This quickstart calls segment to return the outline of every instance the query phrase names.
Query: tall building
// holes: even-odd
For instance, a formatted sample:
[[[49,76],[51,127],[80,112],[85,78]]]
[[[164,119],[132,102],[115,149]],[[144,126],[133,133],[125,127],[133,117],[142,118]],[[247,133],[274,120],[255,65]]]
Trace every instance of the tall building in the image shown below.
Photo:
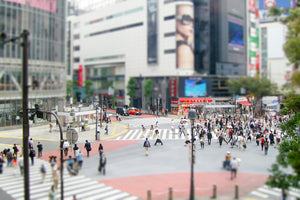
[[[283,48],[284,43],[286,42],[287,32],[287,27],[281,23],[273,17],[268,15],[269,8],[275,6],[280,9],[286,9],[295,8],[296,4],[296,0],[259,0],[259,11],[260,33],[261,62],[260,76],[265,77],[272,81],[272,82],[277,83],[279,87],[281,87],[289,83],[291,77],[293,72],[293,65],[289,61],[285,55]],[[287,13],[280,17],[284,17],[290,13]]]
[[[83,86],[85,80],[93,80],[95,95],[108,100],[111,96],[115,96],[116,105],[129,104],[126,87],[130,77],[135,77],[137,81],[137,97],[132,103],[136,106],[145,108],[146,100],[143,96],[143,84],[146,79],[153,79],[154,85],[152,104],[158,104],[162,108],[171,108],[175,101],[182,97],[190,97],[229,96],[230,92],[225,82],[231,77],[243,76],[247,74],[247,52],[246,5],[244,1],[236,0],[187,0],[183,1],[173,0],[149,0],[145,1],[135,0],[116,0],[107,7],[102,7],[94,11],[77,16],[70,16],[68,22],[70,29],[70,60],[74,70],[73,78],[80,80],[78,85]],[[78,101],[82,98],[78,93]]]
[[[65,78],[66,71],[65,62],[65,34],[66,12],[66,0],[0,0],[0,32],[5,32],[8,38],[19,36],[23,30],[29,30],[29,56],[28,65],[29,75],[28,79],[29,95],[29,108],[34,108],[34,104],[41,104],[43,109],[47,110],[56,109],[61,109],[66,95]],[[19,113],[22,109],[22,48],[19,40],[14,43],[6,43],[0,47],[0,126],[9,126],[21,124]]]

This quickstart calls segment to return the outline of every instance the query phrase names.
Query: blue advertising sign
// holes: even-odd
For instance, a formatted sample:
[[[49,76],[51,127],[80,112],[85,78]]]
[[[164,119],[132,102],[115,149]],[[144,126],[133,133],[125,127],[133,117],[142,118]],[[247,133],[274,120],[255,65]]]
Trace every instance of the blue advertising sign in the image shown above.
[[[271,7],[274,7],[275,6],[280,9],[284,9],[295,8],[295,0],[259,0],[259,10],[267,10]]]

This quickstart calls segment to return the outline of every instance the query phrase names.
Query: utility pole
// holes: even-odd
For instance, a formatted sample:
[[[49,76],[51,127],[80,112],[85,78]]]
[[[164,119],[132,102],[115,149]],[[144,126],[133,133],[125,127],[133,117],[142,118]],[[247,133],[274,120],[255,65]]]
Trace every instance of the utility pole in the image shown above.
[[[6,39],[6,33],[1,33],[1,42],[2,44],[11,43],[9,42],[15,43],[17,40],[22,39],[21,45],[23,49],[22,56],[22,102],[23,124],[23,157],[28,159],[28,149],[29,129],[28,104],[28,57],[29,41],[28,39],[29,35],[29,31],[25,30],[23,30],[23,32],[18,36],[12,38]],[[26,159],[23,160],[24,170],[24,199],[26,200],[30,200],[30,193],[29,189],[30,185],[29,172],[29,161],[30,160]]]

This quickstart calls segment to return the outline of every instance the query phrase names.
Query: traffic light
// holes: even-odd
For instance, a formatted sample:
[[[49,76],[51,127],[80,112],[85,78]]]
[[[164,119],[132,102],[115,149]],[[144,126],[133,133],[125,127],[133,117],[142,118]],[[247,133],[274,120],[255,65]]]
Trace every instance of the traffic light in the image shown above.
[[[39,118],[43,119],[44,117],[44,112],[40,110],[40,105],[39,104],[35,104],[35,110],[37,117],[38,118]]]

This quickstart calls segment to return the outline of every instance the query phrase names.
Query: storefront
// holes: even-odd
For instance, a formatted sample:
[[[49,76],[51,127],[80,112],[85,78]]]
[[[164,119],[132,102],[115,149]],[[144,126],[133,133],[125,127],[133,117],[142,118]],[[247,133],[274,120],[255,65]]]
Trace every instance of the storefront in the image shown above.
[[[203,107],[208,104],[214,101],[213,100],[212,98],[179,98],[177,99],[172,99],[171,102],[171,110],[172,114],[188,115],[189,109],[192,107],[197,109],[198,110],[202,110]]]

